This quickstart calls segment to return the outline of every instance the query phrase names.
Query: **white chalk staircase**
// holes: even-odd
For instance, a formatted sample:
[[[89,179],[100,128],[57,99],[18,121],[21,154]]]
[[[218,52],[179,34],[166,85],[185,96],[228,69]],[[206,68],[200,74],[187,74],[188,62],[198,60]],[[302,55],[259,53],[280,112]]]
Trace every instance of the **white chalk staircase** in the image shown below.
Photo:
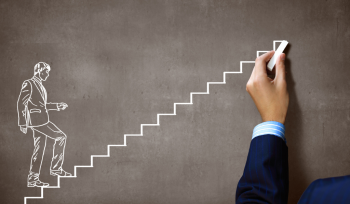
[[[255,61],[240,61],[240,69],[239,71],[227,72],[223,72],[223,81],[221,82],[207,82],[207,88],[206,92],[191,92],[190,95],[190,102],[178,103],[174,103],[174,112],[172,113],[161,113],[157,114],[157,123],[153,124],[141,124],[140,127],[140,133],[138,134],[124,134],[124,143],[122,144],[111,144],[107,145],[107,154],[105,155],[91,155],[91,160],[90,165],[78,165],[74,166],[74,172],[73,176],[57,176],[57,185],[55,186],[40,187],[41,189],[40,196],[38,197],[24,197],[24,204],[27,204],[27,200],[30,199],[43,199],[44,193],[44,189],[47,188],[60,188],[60,184],[61,178],[76,178],[77,176],[77,169],[80,168],[91,168],[95,166],[93,164],[94,158],[105,157],[110,157],[110,148],[112,147],[127,146],[127,137],[134,137],[143,136],[143,127],[148,126],[159,126],[160,124],[160,116],[171,116],[176,115],[176,107],[179,105],[192,105],[193,103],[193,95],[209,94],[210,92],[209,91],[210,85],[219,84],[226,84],[226,75],[229,74],[242,74],[243,72],[242,73],[243,64],[248,63],[255,63]],[[281,40],[277,40],[273,41],[273,50],[276,50],[276,43],[279,43],[283,41]],[[265,53],[269,51],[257,51],[257,57],[261,55],[261,53]]]

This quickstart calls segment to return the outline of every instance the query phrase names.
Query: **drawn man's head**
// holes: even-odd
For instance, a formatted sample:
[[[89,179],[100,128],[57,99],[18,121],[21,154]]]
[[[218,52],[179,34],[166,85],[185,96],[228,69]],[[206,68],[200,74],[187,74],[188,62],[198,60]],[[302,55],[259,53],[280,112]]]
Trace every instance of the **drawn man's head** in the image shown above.
[[[34,75],[36,75],[44,81],[48,78],[50,70],[51,70],[50,65],[44,62],[41,62],[37,63],[34,67]]]

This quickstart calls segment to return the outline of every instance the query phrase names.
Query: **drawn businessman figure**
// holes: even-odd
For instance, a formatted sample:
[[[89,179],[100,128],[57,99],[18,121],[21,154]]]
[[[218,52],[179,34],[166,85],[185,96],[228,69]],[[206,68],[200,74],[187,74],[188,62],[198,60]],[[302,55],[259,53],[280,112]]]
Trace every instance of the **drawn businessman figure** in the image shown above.
[[[67,136],[53,123],[49,119],[49,110],[54,110],[58,111],[66,109],[69,106],[65,103],[53,103],[47,102],[47,93],[45,88],[42,83],[42,81],[46,81],[49,76],[49,73],[51,69],[47,63],[43,62],[39,62],[34,67],[34,76],[30,79],[24,81],[21,90],[17,103],[18,115],[18,124],[22,132],[26,135],[28,127],[33,130],[34,149],[31,161],[30,169],[27,182],[27,187],[42,187],[49,186],[49,184],[40,181],[39,178],[43,156],[45,151],[47,137],[55,141],[53,148],[53,155],[50,168],[50,174],[54,176],[70,176],[72,175],[61,168],[64,161],[64,154]]]

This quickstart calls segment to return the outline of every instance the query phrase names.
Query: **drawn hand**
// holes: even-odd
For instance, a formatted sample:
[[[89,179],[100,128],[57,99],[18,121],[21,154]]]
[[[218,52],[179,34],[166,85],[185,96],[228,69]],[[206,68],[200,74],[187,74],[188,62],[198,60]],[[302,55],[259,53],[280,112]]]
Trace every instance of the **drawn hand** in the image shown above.
[[[267,74],[266,65],[273,55],[275,51],[271,51],[259,57],[255,61],[255,66],[252,73],[250,78],[245,88],[252,98],[262,118],[263,122],[270,121],[276,121],[284,124],[287,111],[289,103],[289,97],[287,89],[286,76],[284,60],[286,55],[283,52],[278,58],[276,64],[276,75],[274,79],[269,78]]]
[[[24,126],[20,126],[20,130],[25,134],[27,133],[27,128]]]
[[[65,110],[68,106],[66,103],[62,102],[58,104],[58,110]]]

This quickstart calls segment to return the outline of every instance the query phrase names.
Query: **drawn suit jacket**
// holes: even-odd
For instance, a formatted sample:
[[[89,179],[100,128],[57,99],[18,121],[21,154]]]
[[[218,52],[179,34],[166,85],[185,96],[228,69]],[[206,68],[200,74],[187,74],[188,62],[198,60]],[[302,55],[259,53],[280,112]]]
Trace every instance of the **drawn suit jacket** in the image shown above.
[[[17,102],[18,118],[18,126],[35,127],[44,125],[49,122],[49,117],[48,110],[58,110],[58,103],[47,103],[47,94],[46,90],[37,77],[34,76],[33,78],[24,81],[22,85],[21,91]]]

